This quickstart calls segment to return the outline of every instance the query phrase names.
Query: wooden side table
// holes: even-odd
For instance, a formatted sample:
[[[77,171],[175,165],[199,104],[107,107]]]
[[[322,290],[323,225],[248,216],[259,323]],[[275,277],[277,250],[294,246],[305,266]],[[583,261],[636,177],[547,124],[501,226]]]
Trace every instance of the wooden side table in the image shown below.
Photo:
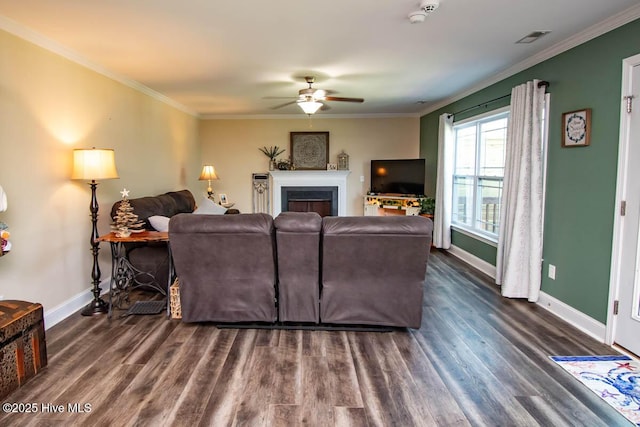
[[[167,298],[163,301],[138,301],[129,307],[124,316],[131,314],[155,314],[159,312],[158,307],[163,306],[160,310],[166,308],[167,316],[170,316],[170,307],[168,303],[168,290],[172,283],[174,271],[168,232],[148,231],[133,233],[128,237],[118,237],[112,232],[97,238],[96,242],[110,242],[112,258],[112,268],[110,285],[108,318],[111,318],[113,307],[124,308],[123,304],[129,304],[129,292],[133,289],[143,286],[152,287],[162,293]],[[147,243],[150,242],[166,242],[169,260],[169,275],[166,289],[147,283],[142,284],[136,281],[136,274],[150,274],[136,269],[128,260],[125,247],[125,243]]]

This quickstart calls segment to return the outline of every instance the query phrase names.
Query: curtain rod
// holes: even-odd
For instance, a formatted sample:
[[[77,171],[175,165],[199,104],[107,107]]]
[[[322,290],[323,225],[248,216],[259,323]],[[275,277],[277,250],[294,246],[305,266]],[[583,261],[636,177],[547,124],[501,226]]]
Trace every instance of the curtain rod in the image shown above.
[[[507,94],[491,100],[482,103],[465,109],[454,113],[450,114],[450,116],[453,116],[485,106],[486,107],[487,105],[511,96],[511,94]],[[549,87],[550,83],[547,81],[539,81],[538,83],[538,87],[545,87],[545,89]]]

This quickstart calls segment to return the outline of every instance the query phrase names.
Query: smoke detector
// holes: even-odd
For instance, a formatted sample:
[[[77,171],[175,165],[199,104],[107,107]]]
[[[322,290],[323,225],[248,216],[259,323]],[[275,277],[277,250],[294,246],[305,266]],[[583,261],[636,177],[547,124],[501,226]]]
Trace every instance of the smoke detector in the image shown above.
[[[439,4],[439,0],[422,0],[420,7],[421,10],[428,14],[434,11],[438,8]]]
[[[409,13],[408,17],[411,23],[419,23],[424,22],[425,18],[439,7],[440,0],[422,0],[420,4],[420,9]]]
[[[417,11],[415,11],[408,14],[409,19],[412,24],[424,22],[425,19],[427,15],[428,14],[421,10]]]

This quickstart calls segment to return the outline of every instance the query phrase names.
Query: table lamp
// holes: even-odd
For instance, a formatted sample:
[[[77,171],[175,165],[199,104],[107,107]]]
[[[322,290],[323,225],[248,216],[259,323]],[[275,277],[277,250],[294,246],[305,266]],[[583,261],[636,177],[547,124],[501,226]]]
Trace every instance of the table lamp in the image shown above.
[[[208,180],[208,186],[207,190],[208,198],[213,199],[214,192],[213,192],[211,184],[211,180],[218,180],[219,178],[216,173],[215,168],[211,165],[204,165],[202,171],[200,175],[199,180]]]
[[[98,237],[97,223],[98,211],[99,207],[96,196],[97,181],[102,180],[119,178],[116,169],[114,151],[111,149],[75,149],[73,152],[73,170],[71,179],[90,181],[91,195],[90,209],[92,225],[92,229],[90,241],[93,258],[93,265],[91,274],[93,299],[91,303],[80,312],[84,316],[90,316],[107,313],[108,311],[108,306],[106,302],[100,298],[101,290],[99,286],[101,274],[98,262],[99,242],[95,241]]]

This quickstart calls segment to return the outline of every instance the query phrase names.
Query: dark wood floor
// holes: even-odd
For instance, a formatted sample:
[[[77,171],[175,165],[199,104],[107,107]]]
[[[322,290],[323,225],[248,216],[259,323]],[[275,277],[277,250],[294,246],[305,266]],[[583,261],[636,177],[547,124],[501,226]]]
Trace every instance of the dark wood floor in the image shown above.
[[[491,280],[448,255],[434,251],[430,260],[425,291],[422,329],[387,333],[359,332],[218,329],[210,325],[186,324],[160,316],[132,316],[124,319],[86,318],[76,314],[47,331],[49,367],[4,401],[38,404],[38,414],[0,414],[0,425],[67,425],[116,426],[133,425],[220,426],[235,425],[258,426],[434,426],[457,425],[494,426],[606,426],[629,425],[624,418],[548,359],[552,355],[614,354],[614,350],[591,339],[534,304],[501,298]],[[90,404],[90,412],[68,413],[68,404]],[[41,412],[53,408],[42,404],[64,405],[64,413]]]

